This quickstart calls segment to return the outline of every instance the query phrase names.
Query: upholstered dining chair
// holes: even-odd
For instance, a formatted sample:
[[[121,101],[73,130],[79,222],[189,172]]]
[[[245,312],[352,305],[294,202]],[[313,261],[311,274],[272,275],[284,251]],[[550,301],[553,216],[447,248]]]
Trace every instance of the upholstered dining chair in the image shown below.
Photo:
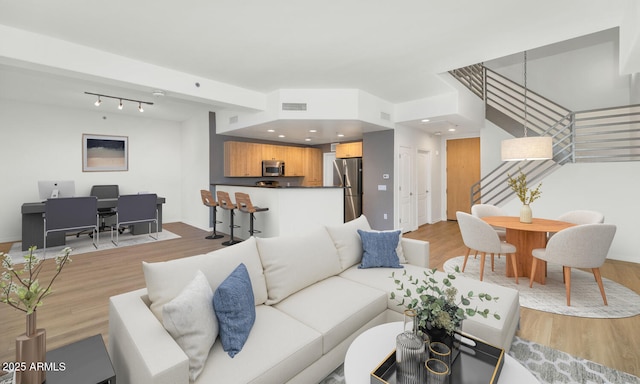
[[[580,225],[581,224],[589,224],[604,223],[604,215],[600,212],[588,210],[573,210],[575,211],[570,211],[563,214],[558,217],[558,220],[572,223]]]
[[[471,208],[471,214],[476,217],[481,218],[489,216],[507,216],[508,214],[505,210],[497,206],[490,204],[474,204]],[[498,227],[492,226],[497,233],[501,241],[506,241],[506,229]],[[477,250],[473,257],[475,258],[477,255]],[[500,257],[500,254],[497,256]]]
[[[480,280],[483,281],[484,267],[487,252],[491,254],[491,263],[492,271],[494,271],[494,254],[502,254],[508,255],[511,259],[516,283],[518,283],[518,276],[516,254],[515,256],[516,248],[514,245],[501,241],[497,233],[492,226],[479,218],[467,213],[458,211],[456,215],[464,244],[468,249],[464,259],[462,271],[464,272],[468,259],[470,253],[472,249],[481,253],[480,268]]]
[[[530,287],[533,287],[533,277],[537,268],[538,260],[561,264],[563,268],[563,273],[566,292],[567,306],[570,306],[571,276],[571,268],[587,268],[591,269],[598,285],[605,305],[608,305],[599,268],[605,261],[616,231],[616,226],[612,224],[584,224],[568,228],[558,232],[548,241],[546,248],[532,249],[533,257],[531,271]]]

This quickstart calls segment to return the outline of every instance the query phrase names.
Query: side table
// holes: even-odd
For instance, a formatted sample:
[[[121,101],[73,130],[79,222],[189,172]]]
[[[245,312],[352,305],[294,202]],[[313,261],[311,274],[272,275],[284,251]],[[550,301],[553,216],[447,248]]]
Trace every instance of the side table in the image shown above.
[[[98,334],[93,336],[47,352],[46,357],[47,363],[55,363],[56,367],[61,368],[64,362],[64,369],[51,370],[47,371],[45,384],[116,384],[116,379],[114,370],[103,340],[102,335]]]
[[[380,325],[372,328],[364,332],[355,339],[349,347],[345,356],[344,369],[345,384],[370,384],[370,374],[396,347],[396,337],[402,330],[403,322],[393,322]],[[527,384],[539,384],[535,376],[510,356],[505,354],[504,364],[497,384],[508,384],[512,383]]]

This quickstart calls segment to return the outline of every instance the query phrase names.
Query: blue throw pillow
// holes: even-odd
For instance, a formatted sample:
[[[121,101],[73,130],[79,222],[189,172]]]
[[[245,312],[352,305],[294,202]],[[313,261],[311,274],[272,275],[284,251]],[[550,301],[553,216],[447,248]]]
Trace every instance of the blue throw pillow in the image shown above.
[[[400,238],[401,230],[391,231],[371,232],[358,229],[357,231],[361,238],[363,249],[363,254],[361,263],[357,268],[374,268],[379,267],[404,268],[400,264],[396,250]]]
[[[248,272],[245,265],[241,263],[220,285],[216,290],[213,297],[213,305],[219,325],[219,333],[223,349],[232,358],[241,351],[248,337],[256,317],[254,298],[252,287]]]

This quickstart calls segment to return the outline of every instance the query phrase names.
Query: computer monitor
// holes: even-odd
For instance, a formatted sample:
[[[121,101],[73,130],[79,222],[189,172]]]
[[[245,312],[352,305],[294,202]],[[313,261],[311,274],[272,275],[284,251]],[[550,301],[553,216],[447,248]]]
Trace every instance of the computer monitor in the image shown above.
[[[39,199],[44,200],[51,198],[66,197],[75,197],[75,184],[73,180],[58,180],[56,181],[38,181]]]

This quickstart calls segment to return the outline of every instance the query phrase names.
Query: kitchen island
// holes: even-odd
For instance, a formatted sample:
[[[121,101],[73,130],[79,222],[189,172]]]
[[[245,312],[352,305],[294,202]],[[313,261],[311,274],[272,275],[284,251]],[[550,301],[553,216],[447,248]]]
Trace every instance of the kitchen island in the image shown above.
[[[253,205],[270,209],[255,214],[254,228],[263,232],[256,233],[256,237],[273,237],[283,235],[293,235],[306,232],[314,228],[327,225],[336,225],[343,222],[343,189],[339,187],[305,187],[301,186],[281,187],[264,187],[223,184],[212,185],[213,194],[218,190],[229,192],[231,199],[235,204],[235,193],[240,192],[249,194]],[[241,227],[234,229],[234,238],[246,240],[249,236],[249,214],[235,210],[234,224]],[[229,234],[229,212],[218,207],[217,219],[223,222],[217,225],[218,232]]]

